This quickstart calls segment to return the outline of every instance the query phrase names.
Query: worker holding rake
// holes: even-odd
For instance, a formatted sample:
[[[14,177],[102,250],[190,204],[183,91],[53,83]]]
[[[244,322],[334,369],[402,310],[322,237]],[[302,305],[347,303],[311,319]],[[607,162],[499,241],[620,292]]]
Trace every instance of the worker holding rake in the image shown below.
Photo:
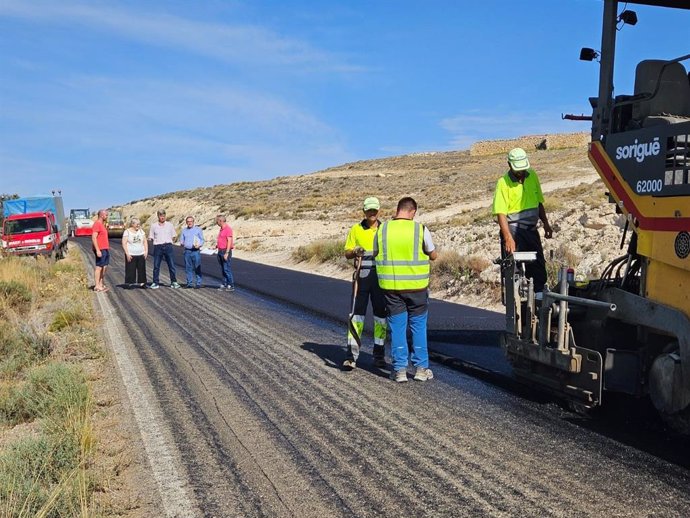
[[[378,283],[373,254],[374,239],[379,225],[378,214],[380,207],[379,200],[375,197],[367,197],[363,204],[364,219],[350,229],[345,246],[345,258],[350,259],[355,259],[355,272],[353,276],[353,294],[351,312],[349,317],[347,342],[348,346],[347,358],[343,364],[343,369],[348,370],[354,369],[359,356],[364,322],[369,300],[371,301],[374,317],[374,344],[373,353],[375,366],[379,368],[385,367],[385,355],[384,348],[387,326],[386,322],[385,299]]]

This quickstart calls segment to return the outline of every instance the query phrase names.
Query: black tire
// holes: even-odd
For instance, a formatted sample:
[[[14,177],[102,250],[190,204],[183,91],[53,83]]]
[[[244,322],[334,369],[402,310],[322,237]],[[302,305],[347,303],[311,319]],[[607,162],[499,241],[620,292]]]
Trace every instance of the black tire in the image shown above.
[[[671,429],[683,435],[690,435],[690,404],[683,408],[679,408],[677,403],[679,395],[678,391],[682,390],[682,373],[680,359],[680,350],[678,342],[674,341],[654,360],[650,373],[649,383],[650,391],[650,398],[662,418]]]

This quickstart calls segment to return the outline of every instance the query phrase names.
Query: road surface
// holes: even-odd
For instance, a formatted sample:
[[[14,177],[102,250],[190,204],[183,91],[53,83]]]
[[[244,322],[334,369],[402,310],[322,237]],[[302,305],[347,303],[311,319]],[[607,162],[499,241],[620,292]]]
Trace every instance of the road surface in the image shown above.
[[[435,363],[432,382],[397,384],[387,378],[388,372],[368,367],[371,357],[366,353],[362,368],[347,374],[338,368],[344,356],[344,328],[335,322],[241,288],[232,294],[205,287],[199,290],[127,290],[113,286],[123,278],[123,253],[115,244],[108,276],[112,290],[94,295],[104,313],[107,334],[138,416],[144,444],[162,495],[161,516],[315,516],[687,516],[690,505],[690,472],[682,463],[670,462],[577,425],[577,417],[553,405],[521,397]]]

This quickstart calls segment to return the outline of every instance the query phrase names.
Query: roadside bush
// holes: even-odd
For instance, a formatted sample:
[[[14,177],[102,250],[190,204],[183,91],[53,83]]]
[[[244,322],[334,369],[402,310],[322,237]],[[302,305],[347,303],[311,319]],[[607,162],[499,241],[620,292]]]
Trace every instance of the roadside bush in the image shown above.
[[[52,349],[52,341],[50,337],[45,335],[38,335],[29,330],[22,331],[18,331],[7,323],[0,323],[0,379],[6,379],[14,377],[23,371],[23,369],[34,363],[42,360],[48,356]]]
[[[70,327],[81,323],[87,320],[87,316],[82,308],[76,307],[62,310],[57,312],[48,328],[49,331],[54,332],[58,332]]]
[[[292,257],[295,262],[311,261],[319,263],[331,262],[336,263],[342,261],[344,264],[344,250],[345,240],[320,240],[309,244],[301,246],[293,251]]]
[[[0,455],[0,499],[3,503],[2,516],[40,516],[51,517],[74,516],[90,516],[84,490],[92,491],[93,482],[83,467],[85,451],[80,444],[80,436],[73,434],[64,434],[25,438],[9,445]]]
[[[73,367],[62,363],[53,363],[34,368],[29,374],[27,381],[17,386],[12,387],[0,395],[0,419],[4,424],[11,425],[32,420],[38,418],[46,418],[48,423],[59,424],[64,427],[63,419],[88,405],[89,397],[88,387],[83,374]]]
[[[69,274],[74,274],[79,272],[82,266],[77,263],[66,261],[60,261],[52,265],[51,269],[52,273],[56,275]]]
[[[24,284],[17,281],[12,280],[10,281],[0,281],[0,297],[6,305],[18,309],[24,309],[32,302],[32,294],[30,289]]]

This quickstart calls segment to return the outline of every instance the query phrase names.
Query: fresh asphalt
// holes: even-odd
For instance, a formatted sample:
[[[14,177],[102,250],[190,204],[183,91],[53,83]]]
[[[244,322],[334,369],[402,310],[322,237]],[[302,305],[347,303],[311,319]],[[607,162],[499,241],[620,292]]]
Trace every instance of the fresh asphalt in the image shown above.
[[[237,291],[230,293],[208,288],[200,290],[127,290],[114,286],[124,277],[123,253],[116,244],[107,278],[112,290],[94,297],[106,297],[120,323],[132,362],[141,364],[142,382],[149,385],[161,410],[163,435],[169,434],[194,507],[204,516],[378,516],[394,514],[422,516],[684,516],[690,506],[690,477],[686,447],[667,448],[662,454],[633,446],[549,401],[504,390],[435,363],[433,382],[398,385],[387,379],[387,372],[370,367],[370,356],[365,353],[361,368],[347,374],[338,368],[344,356],[343,317],[348,312],[349,283],[233,260]],[[502,315],[471,309],[463,325],[464,308],[434,302],[430,330],[444,337],[465,336],[477,362],[483,361],[482,351],[501,351],[488,337],[502,326]],[[206,285],[218,285],[216,258],[203,256]],[[87,241],[79,241],[89,260],[93,261]],[[178,280],[184,281],[184,269],[178,267]],[[451,327],[454,311],[461,323]],[[165,264],[160,279],[168,282]]]

